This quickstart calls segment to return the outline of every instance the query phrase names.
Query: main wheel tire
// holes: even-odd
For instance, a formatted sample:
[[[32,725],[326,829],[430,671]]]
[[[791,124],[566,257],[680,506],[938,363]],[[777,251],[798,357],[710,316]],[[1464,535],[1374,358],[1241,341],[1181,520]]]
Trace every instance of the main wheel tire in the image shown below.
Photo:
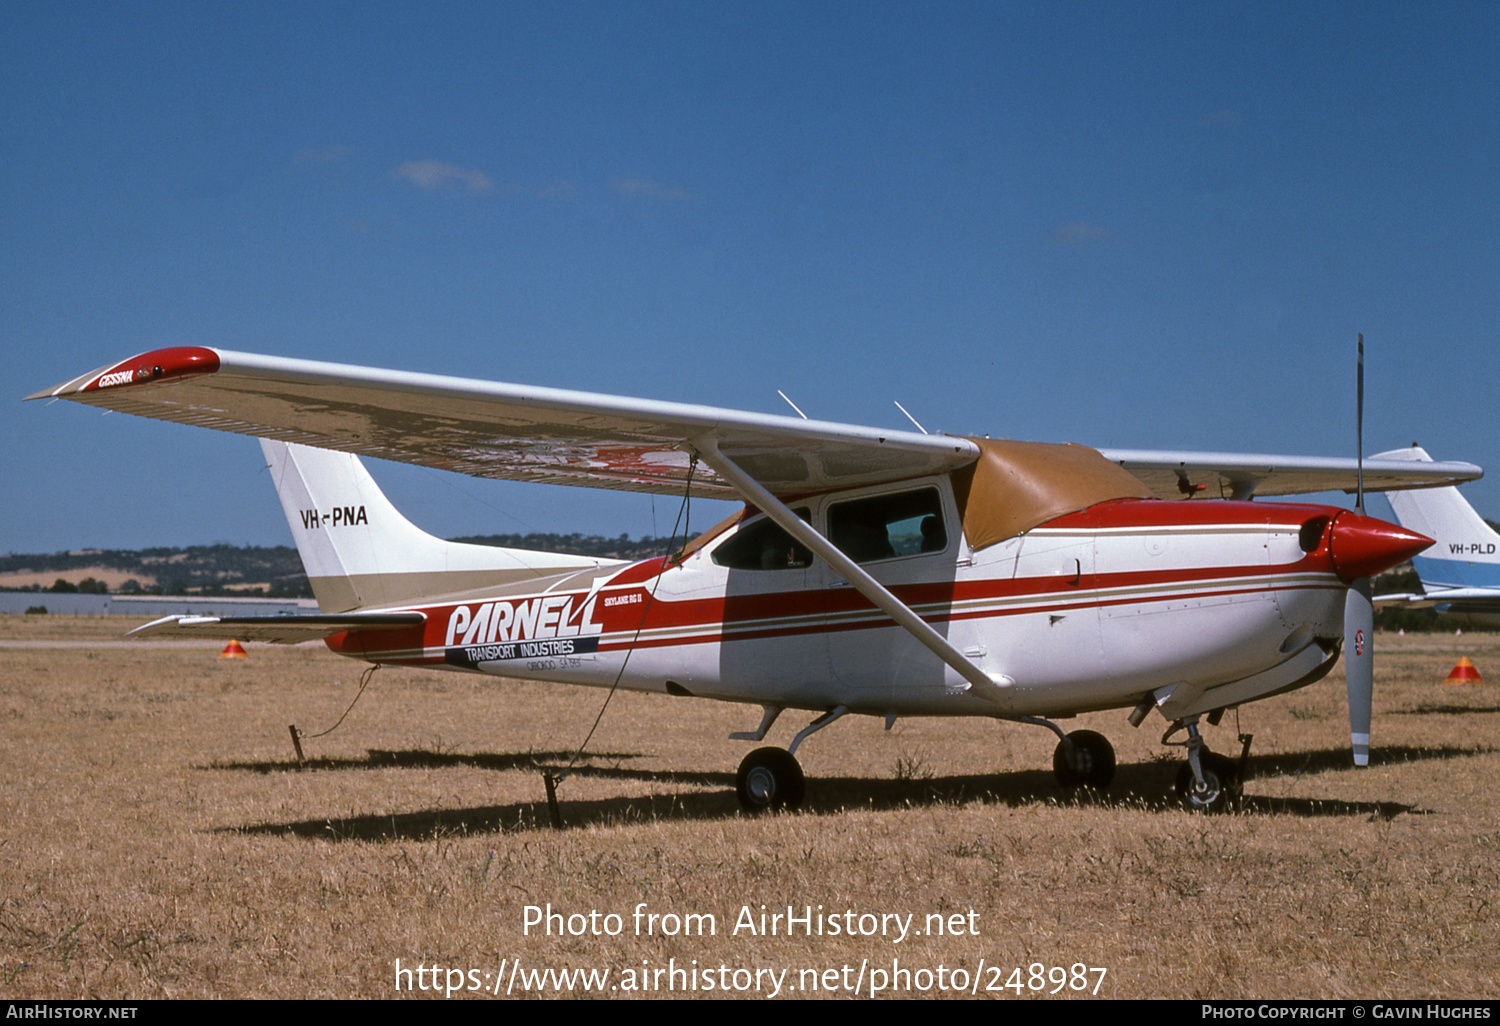
[[[801,804],[805,791],[805,778],[798,762],[788,751],[774,747],[763,747],[750,753],[739,765],[736,783],[737,795],[742,807],[751,812],[762,812],[780,809],[794,809]]]
[[[1085,786],[1100,790],[1106,789],[1113,780],[1116,767],[1115,753],[1109,741],[1101,734],[1087,729],[1068,733],[1066,741],[1060,741],[1054,752],[1053,768],[1058,783],[1065,788]],[[1073,749],[1073,759],[1069,758],[1069,746]]]
[[[1176,793],[1189,810],[1207,813],[1229,812],[1238,807],[1242,796],[1242,779],[1239,765],[1233,760],[1204,749],[1200,754],[1200,762],[1203,770],[1204,786],[1198,787],[1190,764],[1184,763],[1177,772]]]

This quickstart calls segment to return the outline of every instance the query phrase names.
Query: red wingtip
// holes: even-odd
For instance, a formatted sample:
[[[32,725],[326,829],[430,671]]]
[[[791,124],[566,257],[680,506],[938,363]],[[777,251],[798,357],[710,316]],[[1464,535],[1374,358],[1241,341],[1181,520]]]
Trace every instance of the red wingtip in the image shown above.
[[[1329,531],[1330,556],[1338,576],[1346,582],[1375,575],[1396,566],[1432,545],[1432,539],[1388,522],[1346,511],[1336,516]]]
[[[219,369],[219,356],[214,350],[202,347],[171,347],[140,354],[107,368],[81,387],[78,391],[91,391],[128,385],[145,383],[192,375],[212,373]]]

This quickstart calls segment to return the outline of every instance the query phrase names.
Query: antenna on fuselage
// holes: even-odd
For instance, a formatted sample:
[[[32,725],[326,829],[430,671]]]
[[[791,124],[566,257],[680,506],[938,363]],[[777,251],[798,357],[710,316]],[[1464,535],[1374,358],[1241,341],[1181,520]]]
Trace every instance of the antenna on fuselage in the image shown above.
[[[782,391],[778,389],[778,394],[801,418],[805,420],[809,419],[805,413]]]
[[[925,435],[929,433],[898,401],[893,400],[894,403],[909,420]]]

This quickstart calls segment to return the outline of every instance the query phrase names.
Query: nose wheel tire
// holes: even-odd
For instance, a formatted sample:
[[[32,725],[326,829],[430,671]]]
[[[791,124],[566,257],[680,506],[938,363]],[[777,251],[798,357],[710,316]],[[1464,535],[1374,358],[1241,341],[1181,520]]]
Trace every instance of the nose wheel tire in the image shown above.
[[[805,791],[805,777],[795,757],[782,748],[764,747],[751,752],[741,763],[737,772],[736,788],[739,801],[747,811],[762,812],[780,809],[794,809],[801,804]]]
[[[1059,743],[1054,752],[1053,769],[1059,785],[1069,789],[1082,786],[1103,790],[1112,782],[1116,767],[1115,753],[1109,741],[1099,733],[1087,730],[1078,730],[1068,734],[1066,740]]]
[[[1242,779],[1239,765],[1233,759],[1204,750],[1199,754],[1204,781],[1200,786],[1195,778],[1190,764],[1185,763],[1179,769],[1176,780],[1176,792],[1187,808],[1193,811],[1208,813],[1231,811],[1238,807],[1242,794]]]

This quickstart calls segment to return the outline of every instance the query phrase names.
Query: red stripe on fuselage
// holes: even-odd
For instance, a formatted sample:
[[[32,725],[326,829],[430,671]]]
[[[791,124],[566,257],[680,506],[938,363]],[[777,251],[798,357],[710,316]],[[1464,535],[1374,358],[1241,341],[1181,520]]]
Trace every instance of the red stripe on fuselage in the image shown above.
[[[894,586],[891,592],[934,624],[1083,608],[1095,608],[1282,590],[1338,588],[1324,535],[1316,549],[1296,561],[1273,566],[1259,564],[1085,573],[1081,575],[943,581]],[[785,637],[817,633],[890,628],[894,624],[861,595],[847,587],[677,600],[649,594],[656,589],[643,585],[668,569],[668,560],[659,558],[636,563],[613,576],[597,593],[593,618],[604,630],[599,651]],[[1195,503],[1120,499],[1051,521],[1038,531],[1138,530],[1240,526],[1296,530],[1313,517],[1337,514],[1337,507],[1207,501]],[[417,645],[412,632],[363,634],[335,648],[345,654],[375,658],[378,652],[444,648],[451,605],[428,609],[427,636]],[[647,635],[667,630],[677,635],[665,638],[636,637],[637,629]],[[1326,578],[1326,583],[1305,581],[1308,574]],[[1224,581],[1206,590],[1192,586]],[[525,601],[534,595],[496,601]],[[581,607],[583,594],[573,596]],[[955,611],[954,606],[979,606]]]
[[[705,632],[662,639],[643,638],[637,641],[600,642],[600,652],[636,647],[645,648],[722,641],[734,641],[824,633],[885,629],[895,626],[895,622],[867,603],[862,608],[843,608],[838,611],[858,618],[835,622],[828,620],[793,626],[767,626],[756,630],[752,625],[813,616],[820,612],[831,617],[835,613],[828,607],[803,613],[799,616],[783,611],[777,616],[688,620],[668,626],[648,617],[645,632],[660,628],[690,631],[695,627],[705,628]],[[947,623],[1080,609],[1094,609],[1144,603],[1155,603],[1280,591],[1343,589],[1343,585],[1330,574],[1324,583],[1264,583],[1243,587],[1223,587],[1206,590],[1141,592],[1137,590],[1109,598],[1096,598],[1082,603],[1061,601],[1029,603],[1008,608],[993,607],[934,614],[922,612],[923,603],[908,602],[925,621],[936,626]],[[813,597],[826,596],[843,598],[846,592],[810,592]],[[1060,594],[1054,591],[1030,593],[1039,596]],[[903,598],[899,589],[894,593]]]
[[[1294,530],[1315,516],[1332,516],[1345,511],[1342,507],[1308,504],[1233,501],[1216,499],[1196,500],[1121,499],[1108,501],[1048,521],[1035,530],[1059,530],[1072,529],[1103,530],[1127,528],[1194,528],[1236,525],[1278,527]]]
[[[803,602],[798,613],[791,613],[784,603],[771,615],[728,617],[714,615],[714,609],[723,607],[722,601],[708,600],[677,602],[661,599],[654,601],[642,631],[647,635],[663,630],[673,631],[675,636],[663,638],[637,637],[632,627],[607,631],[600,643],[598,652],[794,637],[808,634],[890,629],[895,622],[867,603],[857,607],[847,602],[847,591],[823,591],[796,594]],[[1108,587],[1126,591],[1111,597],[1095,597],[1082,603],[1082,608],[1090,609],[1280,591],[1340,589],[1344,586],[1329,574],[1323,582],[1264,582],[1251,586],[1141,592],[1138,587],[1163,584],[1159,574],[1133,575],[1107,575],[1116,582]],[[993,607],[923,614],[923,619],[934,625],[970,620],[999,618],[1080,609],[1079,602],[1044,601],[1068,593],[1058,588],[1028,592],[1013,588],[991,598],[1017,598],[1029,595],[1045,600],[1007,607]],[[412,634],[396,639],[384,631],[329,639],[329,647],[341,654],[378,660],[382,652],[443,649],[445,639],[440,636],[419,641]],[[1123,582],[1131,576],[1156,578],[1152,582],[1138,581],[1134,590]],[[422,657],[415,662],[441,661],[441,657]],[[786,624],[791,619],[812,620],[801,624]],[[1260,577],[1267,576],[1266,568],[1256,568]],[[924,603],[908,602],[922,612]],[[1291,575],[1272,571],[1269,576],[1282,577]],[[837,621],[832,618],[840,614],[851,618]],[[1192,582],[1180,579],[1172,583],[1187,585]],[[1081,587],[1075,590],[1086,592],[1096,589]],[[1209,576],[1224,577],[1226,570]],[[765,598],[774,605],[775,595]]]

